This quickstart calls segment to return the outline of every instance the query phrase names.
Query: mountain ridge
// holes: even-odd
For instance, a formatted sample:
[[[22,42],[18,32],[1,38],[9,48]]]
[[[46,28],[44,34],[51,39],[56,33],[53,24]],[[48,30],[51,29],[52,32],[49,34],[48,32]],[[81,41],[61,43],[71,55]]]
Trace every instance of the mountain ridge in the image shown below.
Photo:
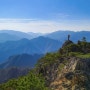
[[[27,75],[18,79],[11,80],[6,83],[0,85],[0,88],[7,90],[10,88],[13,90],[16,89],[21,89],[21,88],[37,90],[89,90],[90,88],[90,55],[90,42],[86,42],[88,41],[84,38],[83,38],[76,43],[70,40],[70,36],[68,36],[68,38],[63,45],[58,51],[59,52],[53,53],[48,53],[38,61],[35,68]],[[39,86],[38,84],[37,86],[37,82],[41,85]],[[27,79],[29,78],[30,80]],[[21,82],[24,81],[23,83]],[[44,83],[41,83],[42,82]]]
[[[3,61],[7,59],[9,56],[19,54],[25,53],[33,55],[34,54],[44,54],[48,52],[53,52],[57,51],[60,46],[61,46],[61,42],[55,41],[57,40],[49,39],[48,37],[48,39],[44,37],[40,37],[30,40],[26,39],[22,39],[17,41],[8,41],[4,43],[0,43],[0,52],[1,54],[0,59],[0,63],[3,59]]]
[[[37,62],[39,58],[40,59],[43,55],[37,55],[39,54],[32,55],[26,54],[22,54],[20,55],[14,55],[9,57],[4,63],[0,64],[0,69],[10,68],[14,67],[21,68],[33,68]]]

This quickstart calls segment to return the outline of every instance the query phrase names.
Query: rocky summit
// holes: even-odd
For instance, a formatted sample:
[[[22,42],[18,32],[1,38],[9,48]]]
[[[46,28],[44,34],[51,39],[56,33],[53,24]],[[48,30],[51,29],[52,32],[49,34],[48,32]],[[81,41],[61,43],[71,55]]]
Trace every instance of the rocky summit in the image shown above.
[[[39,72],[42,73],[46,80],[46,83],[48,87],[52,90],[90,90],[90,54],[88,48],[89,50],[90,43],[84,41],[80,41],[82,42],[76,44],[72,43],[73,42],[69,40],[64,43],[64,44],[60,50],[61,50],[57,56],[57,57],[55,60],[53,56],[51,56],[53,61],[55,62],[51,62],[46,56],[50,57],[49,58],[51,57],[47,55],[46,55],[42,61],[44,61],[44,63],[41,63],[41,66],[39,66]],[[85,54],[84,50],[85,49],[87,50]],[[68,53],[67,51],[66,47],[67,49],[68,47]],[[69,43],[65,44],[67,43],[66,42],[71,42]],[[54,56],[56,56],[55,53]],[[46,61],[43,60],[45,59]],[[85,44],[85,48],[84,47]]]
[[[34,69],[30,71],[31,72],[27,75],[18,79],[16,79],[9,81],[6,83],[0,85],[0,90],[90,90],[90,43],[85,40],[87,39],[83,38],[80,42],[80,40],[76,43],[75,43],[69,39],[63,44],[62,48],[59,49],[58,52],[54,53],[48,53],[39,60],[36,65]]]

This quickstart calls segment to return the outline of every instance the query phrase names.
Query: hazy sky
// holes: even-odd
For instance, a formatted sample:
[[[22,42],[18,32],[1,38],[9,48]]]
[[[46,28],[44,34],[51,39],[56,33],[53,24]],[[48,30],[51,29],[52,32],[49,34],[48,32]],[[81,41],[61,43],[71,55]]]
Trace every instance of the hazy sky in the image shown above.
[[[0,0],[0,30],[8,30],[6,29],[13,30],[17,30],[27,32],[41,32],[45,33],[46,32],[50,32],[60,30],[72,30],[76,31],[85,30],[90,30],[90,0]]]

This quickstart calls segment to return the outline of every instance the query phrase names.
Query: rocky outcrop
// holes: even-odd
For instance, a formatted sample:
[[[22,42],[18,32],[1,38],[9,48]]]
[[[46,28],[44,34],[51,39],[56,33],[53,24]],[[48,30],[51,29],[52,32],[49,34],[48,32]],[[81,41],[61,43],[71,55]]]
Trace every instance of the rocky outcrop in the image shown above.
[[[57,62],[56,62],[53,64],[47,67],[41,68],[39,68],[39,72],[42,73],[43,73],[44,77],[45,77],[47,86],[51,88],[49,89],[56,90],[90,90],[90,59],[83,59],[75,57],[63,57],[59,59],[58,58]]]
[[[68,36],[68,39],[63,45],[61,49],[60,47],[59,54],[60,57],[58,59],[54,58],[54,59],[52,58],[53,56],[47,56],[47,57],[43,59],[44,65],[42,62],[41,65],[39,68],[39,73],[42,73],[46,80],[46,83],[49,88],[50,86],[50,89],[55,90],[90,90],[90,56],[89,51],[90,47],[90,43],[82,41],[76,44],[74,43],[70,40],[69,39],[70,36]],[[53,54],[54,56],[54,57],[58,56]],[[54,62],[52,64],[49,62],[53,61],[51,62]],[[46,66],[44,67],[42,69],[42,66]],[[50,60],[48,59],[49,57],[50,59]],[[50,65],[48,64],[50,63]],[[45,63],[46,62],[48,63]]]
[[[50,88],[52,88],[54,90],[90,90],[90,59],[82,59],[74,57],[70,57],[69,59],[68,57],[68,63],[63,67],[61,71],[60,72],[58,68],[58,74],[56,78],[53,82],[50,83]]]

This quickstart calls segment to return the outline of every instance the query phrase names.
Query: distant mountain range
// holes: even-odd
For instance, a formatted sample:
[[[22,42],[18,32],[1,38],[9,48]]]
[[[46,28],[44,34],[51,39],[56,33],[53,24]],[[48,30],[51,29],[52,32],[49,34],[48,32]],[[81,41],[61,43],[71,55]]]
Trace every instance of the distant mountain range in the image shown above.
[[[5,63],[4,61],[4,63],[0,65],[0,70],[2,67],[2,69],[15,67],[22,68],[33,68],[35,64],[36,64],[38,59],[39,59],[44,55],[37,55],[39,54],[32,55],[26,54],[22,54],[20,55],[14,55],[9,57],[6,61]]]
[[[21,54],[25,53],[33,55],[34,54],[46,54],[48,52],[53,52],[57,51],[60,47],[61,46],[61,42],[60,42],[56,40],[51,39],[44,37],[37,37],[39,38],[35,38],[31,40],[26,39],[22,39],[17,41],[8,41],[4,43],[0,43],[0,63],[4,62],[9,56]]]
[[[24,76],[34,67],[37,62],[43,55],[33,54],[35,55],[24,54],[20,54],[22,55],[15,55],[11,56],[2,64],[0,64],[0,83],[2,83],[8,81],[9,79],[18,78],[20,76]]]
[[[0,30],[0,42],[10,41],[14,41],[19,40],[24,38],[31,39],[35,38],[42,35],[43,34],[30,32],[27,33],[18,31],[10,30]]]
[[[75,42],[77,42],[77,41],[82,39],[82,37],[86,37],[87,41],[90,41],[90,31],[80,31],[76,32],[72,31],[55,31],[57,32],[50,33],[44,36],[55,40],[58,40],[62,42],[65,42],[63,41],[67,40],[68,33],[70,36],[71,34],[71,38],[69,38]]]
[[[65,31],[61,31],[61,30],[50,33],[44,34],[40,33],[26,32],[28,33],[18,31],[10,30],[0,30],[0,42],[13,41],[19,40],[25,38],[30,40],[34,38],[36,38],[40,36],[47,37],[55,40],[59,40],[59,41],[63,42],[67,39],[67,35],[70,34],[71,36],[71,41],[72,39],[75,43],[79,38],[81,41],[82,37],[86,37],[88,42],[89,40],[90,42],[90,31],[80,31],[76,32],[67,30]]]
[[[32,36],[32,38],[37,38],[35,37],[43,36],[45,34],[39,33],[28,32],[28,34]]]
[[[21,38],[17,36],[11,34],[5,33],[0,33],[0,43],[2,43],[8,41],[14,41],[22,39]]]
[[[3,66],[4,67],[8,64],[6,63],[9,62],[9,66],[12,60],[13,61],[12,59],[11,61],[8,59],[11,59],[8,57],[18,55],[27,54],[31,55],[30,58],[33,55],[37,54],[39,55],[46,54],[48,52],[54,52],[58,50],[61,46],[64,41],[68,39],[67,38],[68,34],[71,35],[70,39],[75,42],[79,41],[77,40],[82,40],[82,37],[86,37],[87,41],[90,41],[90,31],[82,31],[78,32],[68,31],[58,31],[46,34],[38,33],[34,33],[30,32],[26,33],[18,31],[8,30],[0,30],[0,63],[4,63]],[[16,59],[14,58],[13,58],[14,60]],[[6,62],[4,61],[8,61]],[[34,63],[33,61],[32,63]]]
[[[14,67],[10,68],[0,69],[0,83],[2,83],[8,81],[10,79],[14,79],[19,77],[20,76],[24,76],[31,70],[28,68],[21,68]]]

